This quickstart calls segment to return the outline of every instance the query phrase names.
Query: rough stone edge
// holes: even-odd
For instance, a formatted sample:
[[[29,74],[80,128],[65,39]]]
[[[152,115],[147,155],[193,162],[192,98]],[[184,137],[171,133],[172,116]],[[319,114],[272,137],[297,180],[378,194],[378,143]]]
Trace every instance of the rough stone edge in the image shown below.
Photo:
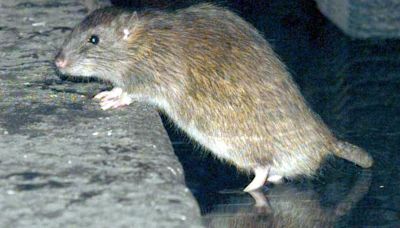
[[[385,17],[390,20],[381,22],[378,18],[382,18],[381,9],[377,9],[367,6],[368,2],[365,2],[364,8],[362,2],[352,3],[347,0],[315,0],[320,11],[327,18],[338,27],[347,35],[353,38],[364,39],[378,38],[379,39],[391,39],[400,37],[400,23],[396,24],[396,20],[400,15],[393,17],[392,13],[397,12],[388,6],[390,6],[396,3],[388,2],[384,8],[390,13]],[[360,20],[356,18],[361,16],[359,15],[367,15],[366,20]],[[357,7],[358,3],[362,7]],[[368,12],[368,15],[365,13]]]

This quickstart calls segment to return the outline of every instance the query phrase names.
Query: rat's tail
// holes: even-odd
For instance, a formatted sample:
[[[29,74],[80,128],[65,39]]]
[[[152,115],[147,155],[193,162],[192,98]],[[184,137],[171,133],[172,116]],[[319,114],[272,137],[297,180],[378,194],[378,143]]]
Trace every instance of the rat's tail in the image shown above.
[[[336,144],[333,146],[332,151],[334,155],[352,162],[364,168],[368,168],[372,166],[373,162],[373,161],[372,157],[361,148],[350,143],[338,140]]]

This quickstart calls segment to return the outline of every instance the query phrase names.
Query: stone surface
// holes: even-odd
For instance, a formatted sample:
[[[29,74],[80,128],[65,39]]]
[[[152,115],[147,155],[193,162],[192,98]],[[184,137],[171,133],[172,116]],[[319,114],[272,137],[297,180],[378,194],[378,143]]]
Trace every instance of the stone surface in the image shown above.
[[[360,0],[356,1],[352,0],[316,0],[320,10],[326,16],[347,34],[353,37],[360,38],[400,38],[400,0]]]
[[[94,94],[108,87],[98,83],[60,83],[53,68],[52,60],[58,47],[74,25],[86,15],[87,9],[77,0],[38,0],[34,1],[12,0],[2,0],[0,4],[0,201],[0,227],[183,227],[200,226],[200,214],[197,203],[185,185],[181,166],[176,158],[157,112],[151,107],[140,104],[134,104],[124,109],[104,112],[91,98]]]

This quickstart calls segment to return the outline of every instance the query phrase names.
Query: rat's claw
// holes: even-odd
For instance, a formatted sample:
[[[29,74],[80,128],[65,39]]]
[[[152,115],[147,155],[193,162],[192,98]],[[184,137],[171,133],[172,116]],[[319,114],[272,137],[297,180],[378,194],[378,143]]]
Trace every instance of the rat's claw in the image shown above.
[[[117,108],[121,107],[126,106],[132,103],[132,99],[126,92],[122,92],[120,96],[115,98],[111,98],[109,99],[103,98],[100,104],[102,109],[105,110],[112,108]]]
[[[100,105],[102,110],[107,110],[111,108],[114,104],[114,102],[112,101],[103,101],[105,102],[101,102]]]
[[[103,100],[108,100],[115,99],[121,97],[122,93],[123,93],[122,88],[117,87],[115,88],[114,88],[110,91],[105,91],[101,92],[94,97],[94,99]]]

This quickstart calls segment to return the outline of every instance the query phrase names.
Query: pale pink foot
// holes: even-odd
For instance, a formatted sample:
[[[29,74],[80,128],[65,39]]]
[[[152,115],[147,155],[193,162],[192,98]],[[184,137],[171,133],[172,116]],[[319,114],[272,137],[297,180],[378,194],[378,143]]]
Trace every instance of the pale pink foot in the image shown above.
[[[126,106],[132,103],[132,100],[127,93],[122,90],[121,88],[117,87],[109,91],[105,91],[98,94],[93,98],[101,101],[100,104],[102,109],[105,110],[112,108],[118,108],[124,106]]]
[[[283,182],[283,176],[277,175],[272,175],[268,177],[267,181],[275,184],[279,184]]]
[[[101,92],[94,97],[94,99],[102,100],[105,99],[107,100],[112,99],[119,98],[123,92],[122,88],[116,87],[109,91],[105,91]]]
[[[253,191],[258,189],[264,185],[267,179],[269,172],[269,168],[265,168],[265,167],[263,168],[255,168],[254,170],[255,176],[251,183],[243,190],[246,192],[248,192]]]

